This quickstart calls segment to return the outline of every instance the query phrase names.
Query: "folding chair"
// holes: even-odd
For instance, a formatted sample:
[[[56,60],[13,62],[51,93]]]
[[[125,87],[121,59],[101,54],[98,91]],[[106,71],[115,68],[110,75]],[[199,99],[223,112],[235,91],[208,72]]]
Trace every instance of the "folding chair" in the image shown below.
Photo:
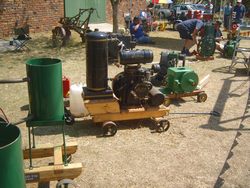
[[[29,25],[24,26],[26,27],[18,28],[14,28],[14,32],[15,36],[13,39],[13,44],[16,48],[15,47],[15,51],[23,49],[25,49],[29,50],[29,49],[26,45],[31,38],[29,35]]]
[[[250,48],[248,47],[241,47],[239,42],[236,46],[234,51],[232,60],[230,68],[230,72],[231,71],[233,67],[237,64],[243,64],[247,69],[247,73],[249,76],[250,72]],[[250,43],[250,36],[243,36],[239,35],[238,37],[239,37],[241,42],[245,40],[249,40]],[[249,29],[250,31],[250,26],[245,28],[241,27],[241,32],[244,29]]]

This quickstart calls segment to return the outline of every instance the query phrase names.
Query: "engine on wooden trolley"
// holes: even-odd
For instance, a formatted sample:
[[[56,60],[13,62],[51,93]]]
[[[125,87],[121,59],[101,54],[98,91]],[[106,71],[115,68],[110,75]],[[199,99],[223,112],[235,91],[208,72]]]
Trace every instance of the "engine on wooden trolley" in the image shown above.
[[[154,87],[150,81],[150,77],[152,73],[152,70],[148,68],[142,67],[141,64],[145,64],[153,62],[153,52],[150,50],[143,50],[131,50],[121,51],[119,55],[119,61],[121,65],[124,65],[124,71],[116,75],[113,80],[112,84],[112,88],[115,95],[119,100],[122,107],[127,106],[145,105],[154,106],[158,106],[164,103],[164,95]]]

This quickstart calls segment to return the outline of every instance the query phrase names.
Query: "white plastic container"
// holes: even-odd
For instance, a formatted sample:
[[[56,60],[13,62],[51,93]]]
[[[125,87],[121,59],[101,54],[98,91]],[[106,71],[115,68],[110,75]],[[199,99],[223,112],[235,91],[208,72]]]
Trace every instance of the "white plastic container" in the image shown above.
[[[79,83],[80,84],[74,84],[70,86],[70,109],[69,107],[71,114],[75,117],[83,117],[88,115],[89,113],[84,104],[83,97],[83,84]]]

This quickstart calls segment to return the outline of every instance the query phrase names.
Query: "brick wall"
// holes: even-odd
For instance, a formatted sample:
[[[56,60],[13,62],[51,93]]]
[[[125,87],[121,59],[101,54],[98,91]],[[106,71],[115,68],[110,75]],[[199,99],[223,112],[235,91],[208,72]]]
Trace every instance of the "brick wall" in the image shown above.
[[[124,13],[129,13],[130,5],[130,0],[121,0],[120,4],[119,5],[119,10],[118,14],[119,24],[121,25],[125,25],[124,18]],[[145,9],[147,5],[146,0],[132,0],[131,9],[131,14],[132,18],[137,15],[139,15],[140,11],[140,10]],[[106,16],[107,22],[112,23],[112,7],[110,1],[111,0],[107,0],[106,11]]]
[[[26,24],[30,25],[30,33],[36,33],[46,31],[51,31],[54,27],[58,25],[59,20],[64,14],[64,0],[0,0],[0,38],[10,36],[12,33],[16,23],[18,23],[18,27],[22,27]],[[124,13],[129,12],[130,4],[130,0],[121,0],[119,7],[119,24],[124,25]],[[132,17],[139,14],[141,9],[145,9],[146,5],[146,0],[132,0],[131,13]],[[107,22],[112,23],[112,8],[109,0],[107,0],[106,9],[106,18]]]
[[[30,25],[30,32],[51,31],[53,27],[57,25],[59,20],[64,14],[64,0],[0,0],[0,37],[5,37],[10,36],[15,26],[16,22],[19,28],[26,24]]]

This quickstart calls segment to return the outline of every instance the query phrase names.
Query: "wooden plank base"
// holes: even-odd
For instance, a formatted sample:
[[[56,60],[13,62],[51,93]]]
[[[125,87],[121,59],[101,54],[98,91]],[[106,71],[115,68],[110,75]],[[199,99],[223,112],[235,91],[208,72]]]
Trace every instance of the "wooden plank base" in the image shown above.
[[[25,169],[25,171],[26,183],[43,182],[55,181],[63,179],[73,179],[77,177],[81,174],[82,170],[82,164],[80,163],[71,163],[73,164],[63,165],[59,165],[45,166],[35,167],[31,169]]]
[[[39,145],[35,148],[33,148],[31,149],[32,153],[32,158],[39,158],[50,157],[54,155],[54,146],[51,144],[42,144],[44,145]],[[75,142],[69,142],[67,143],[66,144],[66,148],[67,154],[72,154],[76,152],[77,148],[77,143]],[[26,147],[23,151],[23,155],[24,159],[29,159],[29,149],[27,148]],[[64,151],[64,149],[63,145],[61,145],[59,146],[63,149],[61,150]],[[64,152],[63,153],[64,155]]]
[[[111,99],[105,99],[85,100],[84,102],[85,106],[91,115],[103,114],[110,113],[119,113],[120,111],[120,107],[117,99],[113,98]]]
[[[42,158],[46,157],[53,156],[53,165],[34,167],[25,169],[26,184],[27,183],[42,182],[46,182],[59,180],[64,179],[73,179],[80,175],[82,171],[82,164],[80,163],[76,163],[64,164],[63,161],[64,153],[64,149],[63,145],[53,146],[49,144],[47,144],[37,148],[32,148],[32,159],[35,158]],[[75,142],[71,142],[66,144],[66,147],[67,155],[75,153],[77,148],[77,143]],[[29,149],[25,149],[23,152],[24,156],[24,160],[29,158]]]
[[[161,106],[159,107],[138,108],[134,108],[122,109],[120,113],[111,113],[94,115],[93,118],[93,120],[95,123],[108,121],[116,121],[131,120],[149,118],[154,118],[161,117],[165,116],[169,114],[169,108],[168,108],[164,106]]]

